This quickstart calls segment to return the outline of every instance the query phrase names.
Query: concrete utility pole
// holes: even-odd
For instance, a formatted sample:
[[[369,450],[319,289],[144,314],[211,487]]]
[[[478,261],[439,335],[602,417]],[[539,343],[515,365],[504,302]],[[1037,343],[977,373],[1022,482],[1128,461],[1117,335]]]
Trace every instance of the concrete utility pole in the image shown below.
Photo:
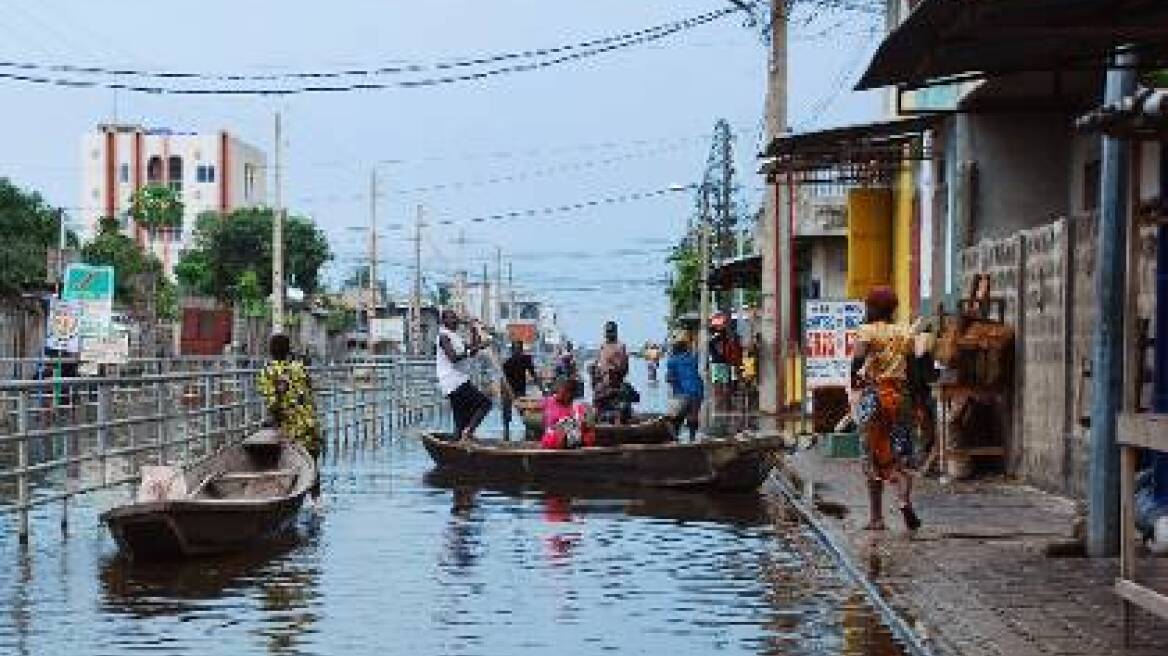
[[[1123,395],[1124,347],[1124,318],[1126,291],[1126,273],[1129,167],[1130,147],[1125,139],[1105,136],[1102,143],[1100,216],[1098,228],[1096,294],[1099,318],[1095,335],[1091,415],[1087,550],[1092,557],[1114,556],[1119,551],[1119,456],[1116,438],[1118,413]],[[1103,104],[1114,103],[1133,93],[1136,87],[1135,56],[1129,53],[1116,53],[1115,67],[1107,72]]]
[[[505,300],[503,259],[501,247],[496,246],[496,270],[494,292],[494,312],[493,319],[497,329],[502,320],[502,311]]]
[[[700,266],[700,294],[698,348],[700,370],[704,386],[708,390],[710,385],[709,354],[710,288],[709,290],[710,237],[709,186],[707,182],[703,182],[700,188],[699,246]],[[706,394],[702,409],[701,424],[708,431],[713,394]]]
[[[456,273],[454,305],[460,316],[466,316],[468,311],[467,302],[467,273],[465,265],[465,246],[466,240],[464,231],[460,230],[458,241],[459,248],[458,255],[459,268]]]
[[[277,111],[275,115],[274,176],[274,191],[272,277],[272,334],[283,334],[285,327],[285,287],[284,264],[284,211],[282,205],[282,145],[281,114]]]
[[[422,338],[421,305],[422,288],[421,277],[421,250],[423,215],[423,207],[420,203],[417,207],[414,243],[414,278],[410,306],[410,352],[414,355],[420,355],[424,353],[421,342]]]
[[[480,321],[485,325],[489,326],[489,318],[491,293],[488,270],[488,266],[485,262],[483,265],[482,288],[482,293],[480,301]]]
[[[762,357],[758,358],[760,411],[774,413],[779,410],[782,402],[782,368],[779,364],[785,356],[786,341],[782,334],[784,286],[780,277],[782,269],[780,253],[785,252],[779,233],[778,211],[781,204],[777,185],[768,185],[763,207],[763,223],[760,227],[759,250],[762,254],[762,269],[760,323],[758,331],[762,336]],[[770,16],[771,38],[765,108],[764,148],[775,138],[784,134],[787,129],[787,20],[786,0],[771,0]]]
[[[374,321],[377,315],[378,301],[377,266],[378,260],[376,207],[377,203],[377,180],[376,167],[370,171],[370,262],[368,271],[369,279],[369,286],[367,316],[369,354],[376,354],[376,344],[373,331]]]

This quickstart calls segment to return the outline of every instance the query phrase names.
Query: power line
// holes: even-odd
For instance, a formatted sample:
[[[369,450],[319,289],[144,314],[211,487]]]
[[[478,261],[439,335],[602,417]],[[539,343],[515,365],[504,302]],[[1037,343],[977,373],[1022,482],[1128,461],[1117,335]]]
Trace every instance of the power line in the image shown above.
[[[691,18],[620,35],[552,48],[544,48],[436,63],[429,66],[399,65],[337,71],[314,71],[259,75],[164,71],[94,65],[51,64],[25,61],[0,61],[0,67],[14,72],[0,72],[0,80],[75,88],[101,88],[162,95],[243,95],[276,96],[315,93],[331,93],[431,87],[547,68],[658,40],[723,18],[738,10],[725,8]],[[292,81],[297,83],[284,86],[247,87],[197,86],[178,87],[156,83],[120,82],[77,78],[78,75],[122,77],[169,82],[189,81],[223,83]],[[357,81],[338,84],[315,84],[316,81],[354,78],[373,79],[384,76],[423,72],[429,70],[441,72],[468,70],[472,72],[385,82]],[[482,70],[473,69],[503,62],[519,62]],[[300,80],[311,80],[314,84],[300,84]]]

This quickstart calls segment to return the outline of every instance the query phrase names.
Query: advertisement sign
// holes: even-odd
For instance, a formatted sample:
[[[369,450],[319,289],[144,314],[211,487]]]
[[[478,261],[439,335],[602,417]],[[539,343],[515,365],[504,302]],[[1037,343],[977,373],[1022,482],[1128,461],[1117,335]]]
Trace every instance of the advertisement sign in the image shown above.
[[[65,273],[65,283],[62,290],[62,299],[80,304],[80,335],[82,339],[105,336],[111,329],[114,288],[114,268],[107,266],[97,266],[75,263],[69,265]]]
[[[104,335],[85,338],[82,343],[81,356],[82,361],[100,364],[125,364],[129,357],[129,334],[126,329],[115,327]]]
[[[864,320],[864,304],[859,301],[809,301],[805,303],[804,324],[804,355],[807,389],[828,386],[850,386],[850,368],[857,330]]]
[[[59,299],[51,299],[51,303],[46,336],[46,348],[72,353],[77,353],[80,349],[80,329],[82,309],[82,304],[74,301],[63,301]]]
[[[371,339],[375,342],[393,342],[400,343],[404,342],[405,336],[405,325],[403,317],[398,316],[394,317],[380,318],[373,318],[371,326]]]

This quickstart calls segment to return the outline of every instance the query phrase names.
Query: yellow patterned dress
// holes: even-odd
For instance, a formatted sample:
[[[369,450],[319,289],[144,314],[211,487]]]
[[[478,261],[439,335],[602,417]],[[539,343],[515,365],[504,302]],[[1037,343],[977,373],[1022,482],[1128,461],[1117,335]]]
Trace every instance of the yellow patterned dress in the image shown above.
[[[257,387],[264,399],[269,413],[287,437],[299,443],[315,457],[320,450],[318,424],[313,399],[313,393],[307,370],[301,362],[273,360],[262,369],[258,376]]]

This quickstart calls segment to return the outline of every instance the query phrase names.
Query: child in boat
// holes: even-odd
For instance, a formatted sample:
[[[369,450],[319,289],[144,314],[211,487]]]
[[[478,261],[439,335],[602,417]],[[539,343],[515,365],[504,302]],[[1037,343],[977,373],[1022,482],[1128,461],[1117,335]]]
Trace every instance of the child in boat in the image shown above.
[[[556,379],[552,394],[544,398],[542,406],[544,431],[541,443],[544,448],[555,449],[564,449],[595,445],[595,433],[590,409],[586,403],[574,400],[576,389],[576,380],[566,376],[561,376]]]
[[[285,437],[298,443],[313,456],[314,466],[319,464],[320,448],[319,431],[314,405],[312,385],[306,368],[300,361],[290,359],[291,349],[290,339],[284,334],[276,334],[271,337],[269,345],[271,361],[259,372],[257,383],[257,389],[263,397],[271,420],[277,425]],[[319,467],[317,466],[317,477],[310,492],[314,501],[320,497]]]

